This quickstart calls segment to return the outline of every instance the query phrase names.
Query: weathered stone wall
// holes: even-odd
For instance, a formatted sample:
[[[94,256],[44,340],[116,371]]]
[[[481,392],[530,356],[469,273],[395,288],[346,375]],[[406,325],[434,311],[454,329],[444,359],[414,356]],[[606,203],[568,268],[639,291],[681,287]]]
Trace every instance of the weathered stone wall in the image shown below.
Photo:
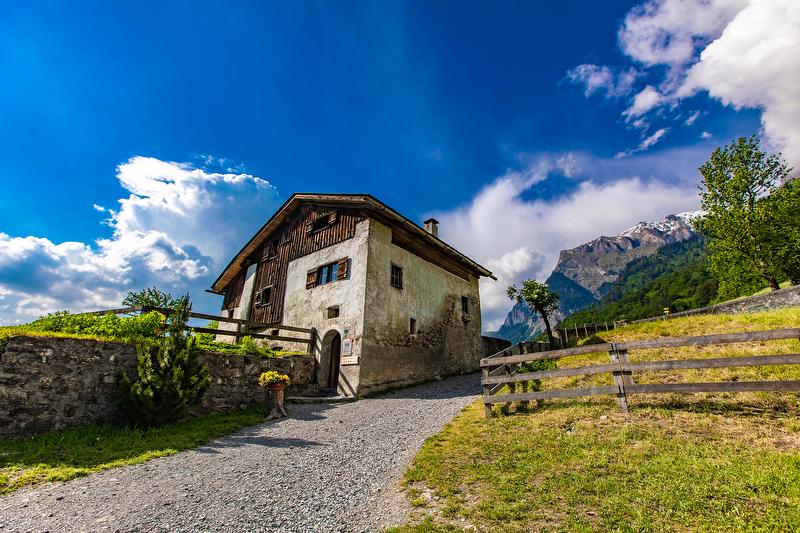
[[[115,384],[117,372],[124,371],[134,375],[136,367],[136,348],[128,344],[73,339],[17,336],[9,339],[5,347],[0,347],[0,436],[32,434],[50,430],[89,424],[113,423],[120,420],[115,404]],[[200,358],[209,365],[211,385],[201,403],[191,411],[196,414],[226,411],[266,401],[265,391],[256,384],[261,372],[273,369],[289,374],[293,384],[288,390],[288,394],[304,392],[313,381],[314,361],[310,355],[271,359],[248,356],[203,353]]]
[[[437,377],[477,370],[482,355],[480,298],[477,278],[473,276],[466,280],[392,243],[392,229],[371,219],[366,294],[358,395],[392,387],[409,384]],[[390,273],[392,263],[403,268],[403,289],[390,286]],[[463,313],[461,307],[462,296],[469,300],[469,312]],[[411,317],[416,321],[417,333],[413,334],[408,330]]]
[[[677,318],[683,316],[706,314],[748,313],[788,307],[800,306],[800,285],[794,286],[766,293],[724,302],[716,305],[670,314],[667,318]],[[655,317],[634,321],[634,323],[655,321],[664,319],[664,317]]]
[[[485,335],[481,337],[483,345],[483,357],[488,357],[497,353],[509,347],[513,344],[510,341],[496,337],[486,336]]]

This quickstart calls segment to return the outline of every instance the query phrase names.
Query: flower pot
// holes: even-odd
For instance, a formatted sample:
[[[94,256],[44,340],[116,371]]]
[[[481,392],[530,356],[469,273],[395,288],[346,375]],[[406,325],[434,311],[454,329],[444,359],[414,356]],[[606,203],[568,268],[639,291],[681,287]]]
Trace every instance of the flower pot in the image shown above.
[[[267,385],[268,390],[275,391],[281,391],[285,389],[286,385],[282,383],[273,383]]]

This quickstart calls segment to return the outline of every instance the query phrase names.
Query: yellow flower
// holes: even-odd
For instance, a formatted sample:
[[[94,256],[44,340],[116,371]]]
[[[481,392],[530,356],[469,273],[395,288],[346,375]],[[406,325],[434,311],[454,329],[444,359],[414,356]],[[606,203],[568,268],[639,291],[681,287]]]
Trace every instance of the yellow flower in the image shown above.
[[[259,385],[263,387],[273,384],[283,384],[288,386],[290,383],[290,379],[288,375],[280,373],[274,370],[270,370],[261,374],[259,378]]]

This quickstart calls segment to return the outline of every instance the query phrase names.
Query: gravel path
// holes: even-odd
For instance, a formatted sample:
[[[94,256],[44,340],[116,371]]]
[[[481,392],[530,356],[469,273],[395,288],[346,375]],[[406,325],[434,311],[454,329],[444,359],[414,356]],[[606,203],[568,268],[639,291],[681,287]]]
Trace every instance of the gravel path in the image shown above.
[[[287,405],[291,418],[255,426],[190,451],[132,466],[113,469],[69,482],[50,484],[0,497],[0,531],[252,531],[375,531],[403,521],[408,511],[404,496],[397,491],[400,476],[426,437],[434,434],[474,398],[480,386],[477,373],[401,390],[384,396],[341,405]]]

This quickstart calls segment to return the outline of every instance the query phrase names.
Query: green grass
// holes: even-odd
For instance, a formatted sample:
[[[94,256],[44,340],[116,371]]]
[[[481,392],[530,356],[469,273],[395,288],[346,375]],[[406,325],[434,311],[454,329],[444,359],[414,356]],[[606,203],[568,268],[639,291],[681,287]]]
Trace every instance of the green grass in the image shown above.
[[[511,406],[511,415],[485,419],[479,401],[468,407],[441,432],[427,441],[406,473],[405,484],[413,510],[410,522],[393,531],[626,531],[762,531],[791,530],[800,524],[800,398],[795,394],[756,393],[730,394],[638,395],[630,397],[631,414],[622,415],[611,396],[547,402],[540,408],[525,413],[521,407]],[[627,340],[800,326],[800,308],[753,314],[704,316],[633,325],[607,333],[604,340]],[[800,379],[800,368],[778,367],[649,373],[633,377],[638,382],[714,381],[728,379]],[[630,353],[632,361],[760,353],[799,353],[800,341],[792,340],[721,347],[639,351]],[[544,380],[549,387],[590,386],[603,377]],[[607,353],[566,359],[561,367],[609,360]]]
[[[200,446],[214,439],[261,422],[266,414],[266,407],[254,407],[229,413],[205,415],[193,418],[171,425],[145,430],[108,426],[91,426],[54,432],[23,439],[0,439],[0,495],[24,487],[52,481],[63,481],[120,466],[135,464]]]

